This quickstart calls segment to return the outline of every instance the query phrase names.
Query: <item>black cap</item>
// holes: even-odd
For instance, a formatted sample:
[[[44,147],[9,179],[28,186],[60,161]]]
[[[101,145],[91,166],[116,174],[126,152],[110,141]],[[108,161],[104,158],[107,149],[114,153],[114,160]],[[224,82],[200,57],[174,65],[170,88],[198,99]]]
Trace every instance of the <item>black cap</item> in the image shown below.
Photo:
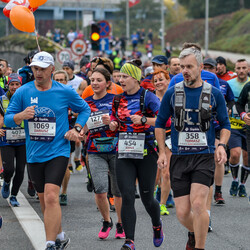
[[[161,64],[169,65],[168,64],[168,58],[166,56],[160,55],[155,56],[152,60],[152,63]]]
[[[216,67],[217,63],[214,59],[210,58],[208,58],[204,60],[203,63],[205,65],[211,65],[212,67]]]
[[[227,66],[225,58],[224,58],[220,56],[216,58],[216,62],[222,64],[224,64],[226,66]]]
[[[87,57],[82,57],[82,59],[80,61],[80,68],[81,68],[89,63],[89,59],[88,61]]]
[[[63,67],[68,67],[72,69],[73,71],[74,69],[74,63],[75,65],[74,61],[70,60],[66,61],[64,61],[63,64],[62,68]]]

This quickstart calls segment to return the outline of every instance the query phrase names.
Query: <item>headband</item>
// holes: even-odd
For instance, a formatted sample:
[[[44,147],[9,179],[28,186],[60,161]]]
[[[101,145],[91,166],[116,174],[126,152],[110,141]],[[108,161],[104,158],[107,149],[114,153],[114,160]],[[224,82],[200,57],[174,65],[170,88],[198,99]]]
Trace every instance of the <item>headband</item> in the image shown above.
[[[138,81],[142,80],[141,79],[141,74],[142,76],[141,70],[140,68],[130,63],[125,63],[122,67],[120,71],[122,73],[124,73],[132,77]]]

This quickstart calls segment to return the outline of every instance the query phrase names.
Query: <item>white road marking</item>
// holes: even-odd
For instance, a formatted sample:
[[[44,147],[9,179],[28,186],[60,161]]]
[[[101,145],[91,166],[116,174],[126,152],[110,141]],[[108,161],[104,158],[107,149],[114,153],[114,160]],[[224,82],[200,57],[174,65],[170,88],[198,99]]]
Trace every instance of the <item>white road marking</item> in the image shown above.
[[[36,250],[44,250],[46,241],[45,233],[44,224],[43,222],[24,196],[20,190],[17,197],[18,199],[19,204],[20,202],[20,207],[11,207],[19,222],[24,230],[26,234],[29,238],[32,244]]]

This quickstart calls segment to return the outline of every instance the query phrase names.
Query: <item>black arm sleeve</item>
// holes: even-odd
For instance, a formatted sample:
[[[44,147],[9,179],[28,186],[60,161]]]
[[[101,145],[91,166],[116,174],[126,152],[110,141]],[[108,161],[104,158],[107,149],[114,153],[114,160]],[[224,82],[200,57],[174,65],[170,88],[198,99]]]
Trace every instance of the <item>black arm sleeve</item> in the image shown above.
[[[250,93],[250,82],[248,82],[243,88],[238,99],[236,103],[236,108],[238,113],[241,114],[242,112],[246,112],[245,107],[248,102],[248,96]]]
[[[227,104],[227,106],[229,110],[232,109],[233,105],[234,107],[235,101],[233,99],[232,101],[228,101]]]

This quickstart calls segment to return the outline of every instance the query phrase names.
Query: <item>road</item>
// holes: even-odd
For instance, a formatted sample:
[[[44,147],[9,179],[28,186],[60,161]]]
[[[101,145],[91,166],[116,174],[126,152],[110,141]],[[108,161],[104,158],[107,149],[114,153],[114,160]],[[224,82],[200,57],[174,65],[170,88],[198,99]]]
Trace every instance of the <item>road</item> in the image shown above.
[[[115,232],[115,228],[111,229],[110,237],[106,240],[99,240],[97,236],[102,224],[100,213],[97,211],[94,199],[94,194],[86,191],[86,171],[80,173],[75,173],[71,175],[68,192],[68,206],[62,207],[63,217],[63,228],[70,238],[71,242],[69,249],[76,250],[102,250],[106,249],[119,250],[124,240],[118,240],[114,238]],[[21,207],[13,209],[10,207],[7,201],[0,197],[0,213],[4,219],[4,223],[0,233],[0,250],[23,250],[44,249],[44,234],[41,213],[38,200],[34,198],[29,197],[27,193],[27,174],[25,177],[18,199],[21,203]],[[206,246],[206,250],[249,250],[249,243],[250,207],[247,201],[247,198],[231,197],[228,192],[232,177],[228,175],[224,177],[223,194],[227,204],[223,206],[217,206],[213,204],[211,211],[213,232],[208,234]],[[169,216],[162,217],[163,221],[165,237],[165,241],[159,249],[176,250],[185,249],[185,245],[187,240],[187,230],[180,225],[176,218],[175,208],[171,208]],[[140,199],[137,199],[135,204],[137,212],[137,220],[135,242],[137,250],[149,250],[154,249],[152,241],[152,231],[150,219],[142,205]],[[115,213],[111,213],[114,222],[116,222],[116,217]],[[247,189],[250,193],[250,181],[247,182]],[[39,230],[35,229],[37,224],[41,226]],[[14,213],[19,213],[19,221]],[[35,249],[32,244],[32,240],[34,245],[38,245]]]
[[[209,50],[208,51],[208,56],[211,57],[215,58],[219,56],[221,56],[232,61],[234,63],[239,59],[243,59],[243,58],[247,60],[250,64],[250,55],[234,53],[221,51]],[[205,54],[205,52],[206,51],[202,50],[203,54]]]

